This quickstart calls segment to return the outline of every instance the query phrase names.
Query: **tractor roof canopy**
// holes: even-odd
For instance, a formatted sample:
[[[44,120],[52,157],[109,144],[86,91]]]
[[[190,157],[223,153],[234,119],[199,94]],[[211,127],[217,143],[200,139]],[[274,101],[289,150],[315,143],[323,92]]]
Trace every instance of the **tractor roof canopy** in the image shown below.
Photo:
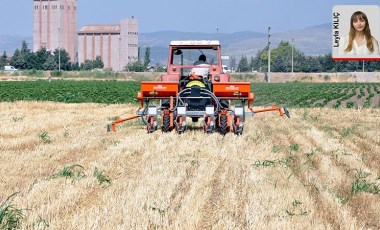
[[[209,45],[213,46],[214,45],[220,45],[219,41],[215,40],[184,40],[182,41],[171,41],[170,45],[173,46],[194,46],[201,45],[199,46]]]
[[[221,63],[220,56],[220,45],[219,41],[215,40],[185,40],[183,41],[171,41],[170,46],[169,63],[173,65],[180,66],[191,66],[196,65],[195,62],[197,62],[199,58],[202,54],[206,56],[206,63],[210,65],[218,65]]]

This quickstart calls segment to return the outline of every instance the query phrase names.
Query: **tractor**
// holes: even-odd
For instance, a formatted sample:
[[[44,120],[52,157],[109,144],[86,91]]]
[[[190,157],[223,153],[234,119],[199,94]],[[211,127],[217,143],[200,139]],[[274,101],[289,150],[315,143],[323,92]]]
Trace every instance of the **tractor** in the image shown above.
[[[163,132],[170,132],[174,130],[180,134],[186,132],[190,119],[193,123],[201,120],[204,132],[207,133],[219,132],[224,135],[230,131],[240,136],[243,132],[246,116],[252,116],[256,113],[271,111],[279,111],[280,115],[290,117],[288,110],[284,107],[273,106],[268,108],[254,110],[251,106],[254,100],[254,95],[250,89],[251,84],[248,82],[230,82],[230,73],[223,71],[222,63],[221,48],[219,41],[213,40],[185,40],[181,41],[170,41],[169,50],[167,72],[161,75],[161,81],[145,81],[141,82],[141,89],[137,94],[137,100],[142,104],[137,112],[137,115],[125,118],[118,118],[108,125],[108,131],[116,131],[116,125],[129,120],[137,118],[141,118],[146,127],[148,133],[155,132],[159,127],[159,123]]]

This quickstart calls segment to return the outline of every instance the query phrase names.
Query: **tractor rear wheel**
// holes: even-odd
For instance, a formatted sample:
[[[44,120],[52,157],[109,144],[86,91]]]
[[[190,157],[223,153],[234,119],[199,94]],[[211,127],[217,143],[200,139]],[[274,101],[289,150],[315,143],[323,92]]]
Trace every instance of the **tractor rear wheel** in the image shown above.
[[[170,131],[170,116],[169,114],[165,114],[164,116],[163,114],[163,118],[162,131],[165,132],[165,133]]]
[[[226,115],[220,115],[220,130],[221,134],[225,135],[228,131],[228,127],[227,120],[228,120]]]

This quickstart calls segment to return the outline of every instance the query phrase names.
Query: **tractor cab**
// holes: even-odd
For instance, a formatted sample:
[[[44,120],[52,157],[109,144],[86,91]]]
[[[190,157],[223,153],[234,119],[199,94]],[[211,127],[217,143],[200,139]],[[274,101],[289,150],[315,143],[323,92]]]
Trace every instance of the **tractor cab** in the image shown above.
[[[211,41],[205,40],[197,41],[191,40],[189,41],[172,41],[169,46],[168,65],[168,70],[167,74],[162,75],[162,81],[177,81],[181,82],[180,87],[184,88],[190,81],[197,80],[205,84],[205,87],[210,87],[213,82],[226,82],[230,81],[230,74],[224,74],[222,70],[221,49],[219,41]],[[197,83],[192,83],[191,85],[195,84],[204,86],[203,84]],[[205,60],[200,60],[201,56],[205,57]]]

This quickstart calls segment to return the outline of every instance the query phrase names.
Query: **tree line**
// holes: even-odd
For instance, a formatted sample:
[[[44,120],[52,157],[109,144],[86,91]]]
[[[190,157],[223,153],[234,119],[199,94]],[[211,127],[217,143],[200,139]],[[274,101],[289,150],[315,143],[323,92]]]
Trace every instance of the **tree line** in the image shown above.
[[[333,61],[331,54],[315,56],[307,56],[301,51],[294,47],[287,41],[281,41],[277,48],[271,49],[271,72],[292,72],[292,58],[293,60],[293,72],[347,72],[362,71],[363,67],[363,61]],[[99,55],[93,60],[87,60],[83,63],[71,62],[68,52],[64,49],[56,49],[52,52],[44,48],[32,53],[27,43],[23,40],[21,49],[16,49],[9,61],[5,50],[0,58],[0,70],[6,65],[11,65],[18,69],[29,70],[33,69],[38,70],[57,70],[59,69],[67,71],[74,70],[91,70],[95,68],[104,68],[104,63]],[[237,72],[247,72],[251,71],[268,72],[268,49],[265,48],[258,51],[256,55],[248,60],[247,56],[242,55],[237,68]],[[138,57],[137,61],[129,63],[124,67],[124,71],[145,72],[150,62],[150,47],[145,48],[144,60],[140,60],[140,46],[138,49]],[[364,61],[364,67],[366,72],[380,71],[380,61]]]
[[[12,57],[9,59],[5,51],[4,51],[2,56],[0,58],[0,69],[3,69],[5,65],[11,65],[18,69],[27,70],[63,70],[67,71],[74,70],[90,70],[96,68],[103,68],[104,64],[100,56],[97,56],[95,60],[87,60],[83,63],[79,64],[78,62],[71,62],[69,54],[64,48],[56,49],[52,52],[47,50],[46,48],[42,48],[36,52],[32,52],[28,47],[27,41],[23,41],[21,49],[16,49]]]
[[[363,67],[363,61],[333,61],[331,53],[330,54],[315,56],[307,56],[302,52],[294,47],[287,41],[281,41],[277,48],[271,49],[271,72],[292,72],[292,48],[293,50],[293,71],[296,72],[356,72],[362,71]],[[249,62],[247,57],[243,55],[238,64],[237,70],[240,72],[256,71],[261,72],[268,72],[268,49],[266,48],[257,52],[256,56],[251,57]],[[364,61],[364,67],[366,72],[380,71],[380,61]]]
[[[67,71],[74,70],[91,70],[97,68],[103,68],[104,64],[100,56],[96,56],[95,60],[85,60],[84,63],[79,64],[78,62],[71,62],[69,54],[64,48],[56,49],[52,52],[48,51],[45,47],[35,52],[31,52],[26,41],[23,41],[21,49],[16,49],[12,57],[8,60],[9,59],[5,51],[4,51],[2,56],[0,58],[0,70],[4,68],[5,65],[11,65],[18,69],[27,70],[63,70]],[[150,62],[150,47],[146,47],[145,52],[144,60],[140,60],[140,46],[138,52],[138,57],[137,61],[129,63],[123,68],[126,71],[145,72]]]

